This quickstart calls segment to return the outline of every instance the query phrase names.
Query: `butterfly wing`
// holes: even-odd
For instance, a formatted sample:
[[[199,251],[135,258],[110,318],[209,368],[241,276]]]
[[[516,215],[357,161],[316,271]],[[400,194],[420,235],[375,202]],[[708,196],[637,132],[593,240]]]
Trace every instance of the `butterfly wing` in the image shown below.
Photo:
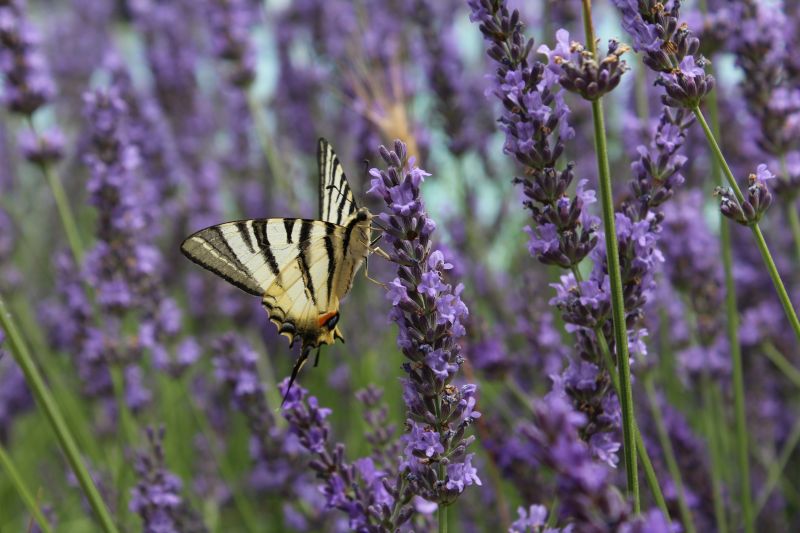
[[[281,219],[259,219],[230,222],[204,229],[187,238],[181,246],[182,251],[189,259],[249,293],[262,297],[262,303],[269,313],[270,319],[292,343],[299,336],[304,346],[315,347],[321,344],[331,344],[341,335],[337,327],[339,302],[349,289],[355,272],[366,254],[362,246],[353,239],[355,224],[351,228],[313,219]],[[351,278],[341,282],[343,276]]]
[[[321,220],[339,225],[343,225],[358,209],[343,169],[338,158],[330,144],[323,137],[318,140],[318,159],[320,191],[319,190],[320,214]]]

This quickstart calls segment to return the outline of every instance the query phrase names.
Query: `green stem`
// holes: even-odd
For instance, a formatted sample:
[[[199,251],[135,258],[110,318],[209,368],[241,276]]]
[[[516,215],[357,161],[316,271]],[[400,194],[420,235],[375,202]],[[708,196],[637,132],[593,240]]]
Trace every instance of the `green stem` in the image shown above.
[[[51,529],[49,523],[42,513],[40,508],[32,494],[28,489],[23,478],[21,477],[14,464],[1,443],[0,444],[0,464],[5,469],[7,474],[18,493],[36,522],[44,533],[51,533]]]
[[[742,355],[738,335],[739,318],[736,303],[736,295],[732,269],[733,261],[729,221],[720,213],[721,222],[720,231],[726,290],[726,326],[731,354],[736,430],[736,444],[740,476],[740,503],[745,532],[750,533],[754,530],[749,466]],[[698,106],[693,111],[705,134],[717,162],[716,170],[721,170],[740,203],[744,198],[715,138],[715,137]],[[797,318],[792,307],[757,224],[751,226],[778,293],[785,295],[782,299],[787,316],[792,315],[796,323]],[[800,323],[797,323],[796,333],[800,340]]]
[[[778,460],[771,464],[768,470],[768,478],[761,492],[758,496],[755,509],[756,517],[761,512],[769,497],[772,493],[781,477],[784,474],[785,468],[795,449],[800,441],[800,421],[797,421],[794,425],[791,433],[779,455]]]
[[[766,342],[762,346],[764,354],[783,374],[788,379],[796,386],[800,388],[800,371],[770,342]]]
[[[439,504],[437,512],[438,525],[438,529],[439,533],[447,533],[448,529],[448,506]]]
[[[592,105],[595,145],[598,164],[600,196],[605,234],[607,265],[610,282],[613,326],[617,356],[620,390],[620,399],[622,410],[624,450],[628,492],[633,497],[635,514],[640,512],[638,478],[634,434],[635,423],[630,372],[630,366],[624,304],[617,238],[615,224],[611,180],[607,152],[603,111],[601,101],[595,100]]]
[[[677,492],[679,509],[684,526],[687,533],[695,533],[696,530],[690,510],[686,500],[685,489],[680,470],[676,459],[675,452],[658,403],[658,399],[654,385],[650,376],[644,378],[644,388],[647,396],[650,409],[667,466],[674,483]]]
[[[753,222],[750,226],[765,265],[767,269],[786,315],[798,340],[800,340],[800,321],[797,316],[762,233],[758,224]],[[716,140],[699,107],[694,107],[693,111],[705,134],[708,142],[730,186],[740,203],[744,201],[744,197],[732,173]]]
[[[40,407],[44,412],[79,482],[103,529],[107,533],[119,533],[81,457],[80,452],[69,428],[66,424],[59,408],[50,393],[11,315],[7,310],[4,300],[0,296],[0,325],[5,331],[8,337],[10,349],[25,376],[27,384],[33,393]]]
[[[639,487],[635,437],[635,423],[630,372],[630,366],[624,304],[615,221],[610,170],[607,152],[605,125],[601,99],[591,101],[593,118],[595,148],[598,166],[598,177],[605,235],[608,273],[610,282],[613,323],[619,375],[619,394],[622,410],[624,451],[628,492],[633,498],[634,511],[637,515],[640,511]],[[596,59],[597,53],[591,14],[591,0],[582,0],[583,15],[587,47]]]
[[[49,163],[43,163],[38,165],[47,181],[56,204],[57,209],[74,259],[77,265],[82,264],[83,250],[83,246],[77,224],[61,181]],[[28,123],[33,132],[34,136],[38,137],[32,118],[28,118]]]
[[[637,455],[641,461],[647,482],[653,497],[657,505],[667,519],[670,520],[670,514],[657,477],[650,458],[646,448],[638,425],[634,426],[635,434]],[[614,372],[616,366],[611,356],[610,349],[599,327],[594,330],[603,359],[615,390],[619,397],[619,379],[617,373]]]
[[[235,487],[236,474],[226,455],[218,449],[215,439],[215,434],[208,421],[204,410],[198,405],[187,385],[187,379],[181,379],[179,395],[183,396],[182,402],[187,405],[200,431],[205,437],[208,442],[209,450],[212,459],[219,469],[221,479],[230,487]],[[233,501],[233,505],[236,509],[242,522],[244,530],[252,533],[260,530],[255,512],[248,499],[244,496],[243,491],[235,489],[231,491]]]
[[[800,265],[800,216],[794,202],[787,202],[786,207],[786,212],[790,227],[794,239],[796,258]]]
[[[795,246],[796,258],[800,266],[800,216],[796,204],[796,198],[788,197],[784,206]],[[784,180],[789,180],[789,174],[785,155],[781,154],[780,159],[780,163],[782,178]]]
[[[713,397],[714,392],[712,388],[714,385],[708,376],[704,374],[702,385],[703,408],[701,413],[703,417],[703,422],[708,439],[708,445],[711,462],[711,474],[713,505],[716,523],[719,533],[727,533],[728,529],[724,501],[722,476],[723,464],[721,448],[717,423],[722,425],[724,421],[722,415],[715,421],[716,406]]]

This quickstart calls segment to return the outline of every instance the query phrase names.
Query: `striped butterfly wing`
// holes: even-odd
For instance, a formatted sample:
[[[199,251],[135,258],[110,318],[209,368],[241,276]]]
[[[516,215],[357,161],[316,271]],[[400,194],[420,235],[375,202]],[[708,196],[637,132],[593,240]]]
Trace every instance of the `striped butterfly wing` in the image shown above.
[[[262,297],[262,302],[279,331],[293,343],[298,336],[303,344],[311,348],[324,344],[332,344],[339,335],[334,316],[338,317],[339,300],[344,294],[337,294],[337,272],[351,262],[345,258],[344,243],[346,228],[322,221],[286,218],[282,219],[259,219],[230,222],[204,229],[187,238],[181,246],[182,251],[189,259],[247,292]]]
[[[318,159],[320,191],[319,189],[320,216],[321,220],[339,225],[343,225],[358,209],[343,169],[338,158],[330,144],[323,137],[318,140]]]

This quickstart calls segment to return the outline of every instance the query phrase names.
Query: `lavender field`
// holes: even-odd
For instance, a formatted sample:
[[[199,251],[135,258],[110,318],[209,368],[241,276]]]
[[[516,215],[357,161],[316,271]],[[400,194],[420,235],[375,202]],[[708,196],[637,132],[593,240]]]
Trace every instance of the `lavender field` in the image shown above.
[[[779,532],[800,530],[800,58],[800,2],[780,0],[0,0],[0,532],[198,533],[256,532]]]

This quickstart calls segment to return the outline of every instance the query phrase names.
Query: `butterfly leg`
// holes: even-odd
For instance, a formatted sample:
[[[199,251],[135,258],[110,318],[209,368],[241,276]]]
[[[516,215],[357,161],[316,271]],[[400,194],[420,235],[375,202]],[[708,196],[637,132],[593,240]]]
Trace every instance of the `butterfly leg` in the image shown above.
[[[389,261],[393,261],[392,257],[386,252],[379,247],[371,247],[370,250],[371,253],[374,253],[383,258]]]
[[[293,384],[299,372],[307,361],[310,351],[310,347],[303,347],[301,354],[298,358],[293,368],[288,385],[281,404],[281,408],[283,406],[287,398]]]
[[[318,366],[321,349],[321,347],[320,345],[317,349],[317,350],[315,358],[314,367],[316,367]]]
[[[369,261],[369,257],[366,257],[364,261],[365,267],[365,277],[370,281],[386,289],[387,285],[384,283],[374,279],[369,276],[368,269]]]

